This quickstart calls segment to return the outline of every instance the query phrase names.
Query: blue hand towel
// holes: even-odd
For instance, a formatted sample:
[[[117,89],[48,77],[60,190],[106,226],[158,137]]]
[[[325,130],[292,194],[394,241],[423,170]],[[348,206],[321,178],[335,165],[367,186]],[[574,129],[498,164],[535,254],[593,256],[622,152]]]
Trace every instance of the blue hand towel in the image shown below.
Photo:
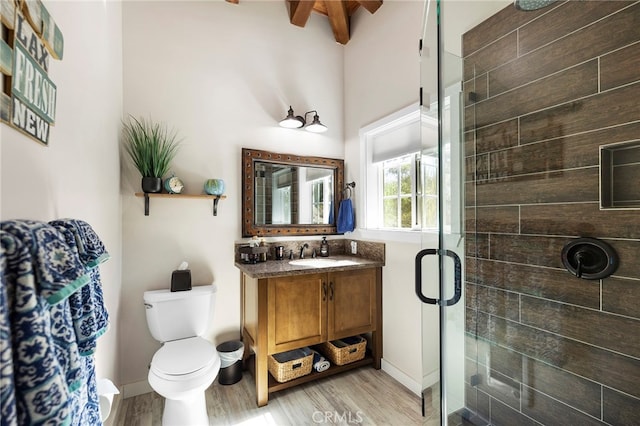
[[[355,221],[352,203],[350,198],[342,200],[339,207],[337,225],[337,232],[339,233],[352,232],[355,227]]]

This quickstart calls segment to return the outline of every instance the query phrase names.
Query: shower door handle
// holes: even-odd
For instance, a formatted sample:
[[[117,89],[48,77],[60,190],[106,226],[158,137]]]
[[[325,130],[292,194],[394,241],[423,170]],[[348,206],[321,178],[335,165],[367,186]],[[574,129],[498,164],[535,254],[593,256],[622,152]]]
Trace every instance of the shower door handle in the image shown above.
[[[419,299],[424,303],[445,306],[450,306],[454,305],[460,300],[462,292],[461,273],[461,262],[459,256],[454,252],[450,250],[427,249],[423,249],[416,254],[415,265],[415,292]],[[422,258],[428,255],[445,255],[452,258],[454,262],[454,294],[452,298],[448,299],[436,299],[425,296],[422,291]]]

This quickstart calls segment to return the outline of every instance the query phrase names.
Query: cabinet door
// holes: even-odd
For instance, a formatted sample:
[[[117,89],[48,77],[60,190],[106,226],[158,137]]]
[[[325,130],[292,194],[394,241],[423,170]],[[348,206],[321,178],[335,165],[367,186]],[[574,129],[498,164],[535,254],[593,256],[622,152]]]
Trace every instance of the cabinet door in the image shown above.
[[[375,331],[376,325],[376,269],[359,269],[347,271],[329,273],[328,335],[328,340],[338,339],[370,331]]]
[[[317,344],[327,340],[326,325],[328,284],[326,274],[309,274],[286,277],[269,278],[268,283],[268,353],[273,354],[309,345]]]

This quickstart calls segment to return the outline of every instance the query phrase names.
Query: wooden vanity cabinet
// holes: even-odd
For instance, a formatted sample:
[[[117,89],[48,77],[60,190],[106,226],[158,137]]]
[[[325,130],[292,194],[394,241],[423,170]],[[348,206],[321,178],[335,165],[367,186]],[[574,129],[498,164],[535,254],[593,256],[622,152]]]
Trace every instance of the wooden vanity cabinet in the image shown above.
[[[369,364],[379,369],[382,355],[381,292],[381,268],[366,268],[329,272],[255,279],[243,274],[243,338],[254,353],[253,371],[256,383],[257,401],[259,406],[267,405],[269,392],[273,392],[328,375]],[[333,366],[324,373],[313,372],[309,375],[284,383],[279,383],[269,376],[266,356],[281,352],[365,333],[370,334],[369,350],[365,360],[343,366]],[[247,358],[250,351],[244,351]]]

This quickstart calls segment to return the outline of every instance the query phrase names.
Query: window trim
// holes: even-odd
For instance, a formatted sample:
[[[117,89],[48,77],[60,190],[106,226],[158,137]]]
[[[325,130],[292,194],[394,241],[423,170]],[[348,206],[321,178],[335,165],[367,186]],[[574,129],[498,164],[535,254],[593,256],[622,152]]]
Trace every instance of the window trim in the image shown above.
[[[422,127],[426,124],[437,130],[437,120],[431,117],[433,124],[421,119],[421,106],[416,102],[366,126],[362,127],[359,132],[360,146],[362,193],[364,210],[363,225],[360,229],[363,235],[373,238],[382,238],[394,241],[413,242],[420,242],[423,234],[437,234],[437,229],[424,228],[420,229],[416,227],[401,229],[382,228],[378,226],[381,220],[380,216],[381,212],[375,204],[379,202],[380,182],[377,170],[370,166],[373,162],[373,151],[372,147],[375,137],[385,132],[418,122]],[[424,149],[421,142],[420,151]]]

